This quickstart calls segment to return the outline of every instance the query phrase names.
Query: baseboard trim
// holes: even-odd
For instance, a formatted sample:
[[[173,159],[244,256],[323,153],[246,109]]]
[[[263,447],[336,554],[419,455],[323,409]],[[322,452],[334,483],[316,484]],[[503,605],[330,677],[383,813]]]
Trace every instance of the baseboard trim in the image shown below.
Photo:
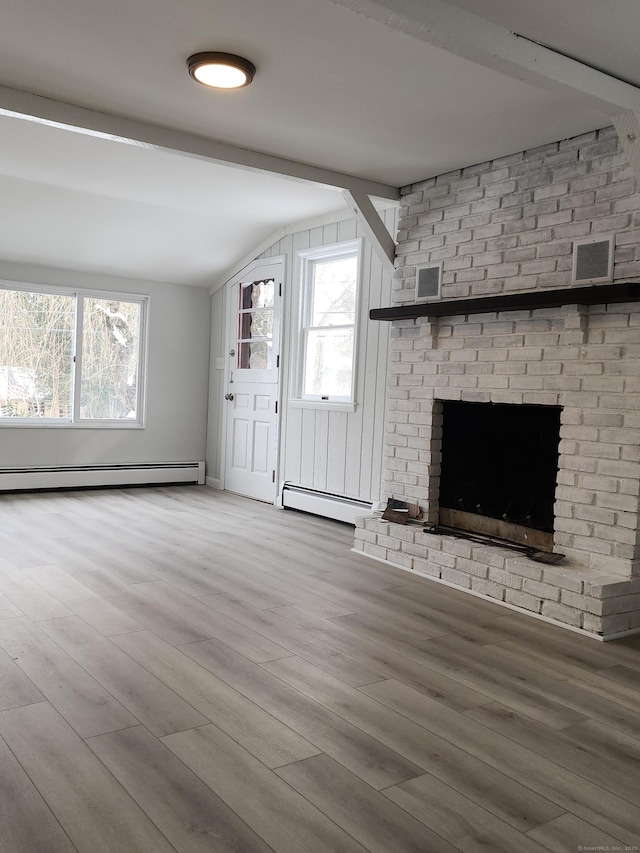
[[[205,478],[205,485],[211,488],[219,490],[223,490],[223,487],[221,479],[207,476]]]

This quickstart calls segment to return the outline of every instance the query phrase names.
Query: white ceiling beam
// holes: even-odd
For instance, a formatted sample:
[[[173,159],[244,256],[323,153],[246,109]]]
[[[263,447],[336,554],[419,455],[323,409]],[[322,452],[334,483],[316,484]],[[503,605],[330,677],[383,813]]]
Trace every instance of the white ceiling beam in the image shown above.
[[[613,116],[613,122],[621,142],[623,148],[633,169],[636,179],[640,183],[640,112],[627,111],[623,113]]]
[[[368,195],[356,190],[345,190],[343,194],[347,203],[352,210],[371,243],[386,272],[393,277],[396,245],[394,240]]]
[[[609,115],[629,110],[640,111],[640,88],[632,85],[513,33],[507,29],[441,0],[331,0],[339,5],[404,34],[511,77],[561,95],[581,98],[585,102]]]
[[[164,151],[248,170],[275,174],[286,178],[339,190],[350,190],[383,199],[398,200],[399,188],[323,168],[224,143],[201,136],[116,115],[104,113],[22,91],[0,86],[0,114],[57,127],[91,136]]]

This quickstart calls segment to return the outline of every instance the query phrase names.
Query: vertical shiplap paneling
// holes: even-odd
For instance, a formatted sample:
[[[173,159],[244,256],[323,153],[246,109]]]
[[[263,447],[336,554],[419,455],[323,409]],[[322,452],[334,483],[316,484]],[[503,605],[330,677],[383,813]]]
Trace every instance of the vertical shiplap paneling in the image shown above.
[[[327,477],[328,455],[329,411],[315,411],[315,418],[314,463],[314,488],[321,490],[326,490]]]
[[[315,444],[316,434],[317,410],[311,409],[303,409],[302,426],[302,435],[301,478],[300,484],[312,488],[314,487],[315,460]]]
[[[338,412],[334,411],[329,413],[328,448],[327,471],[327,483],[326,490],[332,494],[345,495],[346,491],[345,483],[348,421],[350,415],[345,412]]]
[[[286,428],[281,430],[281,443],[280,450],[281,468],[284,472],[283,479],[296,484],[301,484],[302,435],[303,431],[302,419],[303,413],[302,409],[287,407],[285,400],[281,423],[286,423]]]
[[[273,245],[263,256],[286,255],[286,270],[283,310],[283,342],[281,350],[282,380],[282,408],[280,460],[281,477],[292,483],[366,500],[376,500],[380,493],[387,357],[388,324],[369,321],[369,308],[391,305],[391,281],[367,239],[363,243],[362,287],[359,310],[356,411],[352,413],[295,407],[288,403],[295,394],[295,361],[298,357],[297,331],[300,307],[300,268],[297,253],[306,249],[352,240],[362,235],[353,217],[287,235]],[[397,216],[394,210],[382,214],[390,231],[395,237]]]
[[[323,233],[323,244],[328,245],[333,244],[338,242],[338,223],[332,223],[332,224],[324,226]]]
[[[347,241],[355,239],[357,235],[357,226],[355,218],[351,218],[349,219],[343,220],[338,223],[338,242]]]

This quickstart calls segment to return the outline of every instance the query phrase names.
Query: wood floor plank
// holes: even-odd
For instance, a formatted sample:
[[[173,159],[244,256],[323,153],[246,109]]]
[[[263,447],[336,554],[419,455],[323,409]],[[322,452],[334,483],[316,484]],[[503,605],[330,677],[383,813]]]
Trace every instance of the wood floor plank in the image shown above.
[[[304,582],[294,569],[280,569],[276,575],[288,580],[294,585],[302,585],[307,589],[324,595],[353,611],[353,615],[336,617],[336,621],[347,624],[362,622],[372,626],[374,630],[387,632],[390,638],[410,644],[422,639],[428,639],[445,633],[442,629],[432,626],[426,618],[406,615],[401,621],[389,619],[389,606],[379,602],[370,594],[365,592],[355,592],[338,588],[324,581],[321,576],[316,575],[311,578],[305,577]]]
[[[112,638],[114,643],[251,753],[269,767],[275,767],[317,754],[320,750],[235,690],[182,652],[149,632],[145,631]]]
[[[5,596],[4,594],[0,593],[0,619],[5,619],[18,617],[24,615],[22,611]]]
[[[263,572],[262,584],[270,590],[285,593],[292,605],[297,605],[319,617],[330,618],[349,614],[354,612],[353,608],[340,605],[314,592],[306,591],[292,585],[272,572]]]
[[[72,607],[73,612],[85,622],[104,636],[108,637],[120,634],[143,630],[143,626],[119,608],[113,602],[99,598],[74,603]]]
[[[0,737],[0,849],[7,853],[75,853],[76,849],[47,805],[33,783],[6,744]]]
[[[55,816],[80,853],[112,853],[119,851],[130,853],[176,853],[163,836],[85,744],[48,702],[0,712],[0,733],[32,780]]]
[[[0,710],[8,709],[43,701],[45,697],[33,682],[17,665],[4,650],[0,650]],[[4,623],[0,622],[0,629]]]
[[[157,538],[155,543],[150,542],[148,548],[131,548],[123,531],[131,531],[131,518],[125,518],[122,527],[115,526],[111,533],[108,529],[100,529],[99,524],[93,536],[82,535],[82,557],[91,562],[92,570],[105,571],[126,585],[155,581],[156,577],[151,563],[147,561],[148,554],[165,547]],[[71,550],[77,549],[77,539],[67,543]]]
[[[456,848],[424,823],[414,819],[382,794],[366,785],[326,755],[320,755],[279,769],[277,774],[321,810],[367,849],[373,853],[424,853],[425,849],[432,853],[456,853]]]
[[[570,850],[615,851],[630,850],[639,845],[626,846],[619,840],[603,832],[586,821],[568,813],[528,833],[530,837],[537,841],[552,853],[565,853]]]
[[[99,596],[90,590],[71,575],[58,566],[47,564],[25,569],[24,573],[60,603],[72,609],[74,603],[90,600],[98,600]]]
[[[59,645],[91,675],[135,717],[158,736],[208,723],[206,718],[120,649],[76,616],[41,623],[42,630]]]
[[[162,741],[187,765],[277,853],[290,853],[295,850],[311,853],[330,853],[335,850],[344,853],[364,853],[365,849],[348,834],[343,831],[307,798],[301,796],[232,740],[214,726],[206,726],[199,729],[165,737]]]
[[[287,656],[297,653],[337,676],[347,683],[357,686],[379,680],[383,677],[379,668],[368,665],[332,643],[321,643],[315,635],[313,625],[296,626],[279,619],[271,611],[257,610],[225,595],[201,599],[215,611],[262,635],[270,641],[285,649]]]
[[[258,609],[267,609],[292,602],[287,595],[270,590],[265,586],[263,578],[265,572],[258,570],[248,572],[246,556],[238,552],[234,545],[226,545],[223,549],[217,550],[214,557],[210,553],[206,556],[191,554],[182,554],[182,566],[186,563],[191,573],[198,577],[202,575],[207,576],[214,574],[217,588],[209,591],[195,592],[189,594],[201,596],[219,593],[225,593]],[[258,581],[254,581],[254,573]]]
[[[594,700],[618,703],[631,710],[636,710],[638,706],[638,688],[640,684],[640,672],[628,669],[628,679],[618,680],[615,676],[616,667],[609,667],[596,672],[562,661],[557,661],[551,670],[548,665],[548,657],[529,645],[510,641],[493,647],[491,652],[495,660],[500,661],[504,659],[526,665],[530,673],[534,669],[556,682],[561,681],[560,685],[548,685],[547,689],[558,690],[559,700],[570,706],[581,708],[588,707],[591,714],[594,710]],[[608,721],[616,709],[612,708],[602,710]],[[598,708],[603,706],[598,701]]]
[[[298,659],[292,658],[264,665],[265,669],[279,675],[294,687],[332,710],[441,780],[488,809],[493,809],[499,818],[519,829],[526,829],[559,815],[564,810],[549,798],[533,791],[518,781],[518,773],[505,774],[500,766],[492,765],[485,754],[478,755],[456,746],[458,739],[449,737],[448,726],[455,720],[465,730],[470,740],[482,736],[482,726],[469,727],[468,719],[418,692],[392,681],[385,681],[355,690]],[[386,706],[379,707],[378,699]]]
[[[540,682],[521,660],[506,660],[503,656],[497,666],[494,654],[494,647],[480,646],[455,635],[429,640],[428,654],[430,665],[439,665],[441,673],[449,672],[452,678],[457,678],[483,692],[494,700],[523,711],[534,719],[554,728],[562,728],[584,721],[587,717],[558,700],[554,701],[553,686],[547,677]]]
[[[404,785],[387,789],[383,792],[390,800],[446,838],[458,849],[467,853],[512,853],[517,850],[526,853],[542,853],[546,848],[535,842],[532,832],[527,836],[500,820],[496,816],[433,777],[427,775]]]
[[[513,780],[519,782],[566,811],[570,811],[615,837],[623,837],[628,844],[633,844],[632,838],[640,826],[640,807],[632,804],[578,774],[495,732],[485,725],[468,727],[468,722],[482,709],[477,709],[459,714],[443,713],[437,704],[405,685],[388,681],[364,689],[378,700],[443,737]]]
[[[428,660],[423,654],[423,663],[419,663],[391,649],[385,644],[355,634],[333,620],[320,618],[295,605],[275,609],[271,611],[275,616],[298,625],[306,626],[313,625],[319,642],[323,647],[328,644],[337,646],[344,649],[376,671],[383,678],[398,678],[456,710],[463,710],[485,704],[491,701],[491,697],[472,689],[440,672],[422,664]]]
[[[291,654],[288,649],[204,603],[204,599],[194,599],[163,583],[139,583],[127,591],[116,594],[111,600],[146,628],[152,631],[172,645],[178,645],[217,637],[250,659],[258,662],[274,659]],[[221,596],[213,596],[213,601]]]
[[[215,594],[225,591],[218,582],[218,575],[217,564],[214,572],[211,567],[211,556],[208,561],[195,559],[192,555],[173,551],[163,551],[148,556],[148,561],[157,580],[162,581],[193,597]]]
[[[567,725],[574,725],[585,720],[587,714],[594,719],[599,719],[634,736],[640,736],[640,714],[631,699],[631,694],[622,688],[607,689],[606,681],[592,673],[586,673],[584,678],[552,672],[539,660],[531,661],[526,654],[504,649],[499,645],[490,647],[476,648],[470,653],[474,669],[488,680],[490,672],[497,671],[514,679],[516,672],[527,689],[547,698],[552,707],[565,709],[562,714],[567,720],[563,725],[561,718],[555,728],[563,728]],[[515,702],[505,695],[500,700],[496,694],[497,701],[502,701],[532,717],[553,726],[551,721],[535,710],[534,702],[528,709],[526,703]],[[459,654],[465,654],[456,638],[449,638],[441,644],[456,648]]]
[[[138,720],[130,713],[37,625],[24,618],[0,622],[0,645],[25,674],[82,738],[138,724]]]
[[[371,571],[366,568],[357,568],[344,562],[341,564],[337,561],[334,569],[320,573],[315,577],[332,587],[353,592],[378,592],[391,589],[401,582],[398,578],[392,577],[387,572],[375,570]]]
[[[89,590],[94,592],[104,600],[109,600],[119,595],[128,591],[128,585],[107,572],[96,569],[88,572],[82,571],[74,574],[74,578],[83,584]]]
[[[270,847],[195,774],[167,748],[141,726],[91,739],[87,742],[93,751],[180,853],[271,853]]]
[[[71,615],[71,611],[18,568],[4,566],[0,572],[0,590],[22,613],[35,621]]]
[[[259,666],[245,659],[223,644],[213,640],[181,647],[181,650],[253,702],[331,756],[374,788],[381,788],[421,775],[422,769],[323,706],[311,700],[268,673]]]
[[[579,666],[589,670],[597,671],[620,662],[615,659],[619,653],[617,648],[612,660],[611,650],[607,648],[611,644],[587,642],[587,638],[579,636],[559,626],[528,618],[524,613],[507,613],[499,621],[501,629],[510,635],[507,639],[532,645],[540,652],[546,653],[555,659]]]
[[[433,635],[447,635],[452,634],[480,645],[505,641],[509,635],[501,629],[498,617],[503,616],[503,610],[495,605],[489,604],[486,613],[486,618],[482,618],[482,608],[477,608],[473,619],[468,618],[475,610],[469,602],[456,602],[455,607],[446,597],[430,591],[428,600],[416,594],[414,588],[394,587],[375,593],[367,593],[364,598],[363,606],[368,611],[370,607],[373,614],[383,614],[394,621],[402,621],[408,617],[424,620],[429,625]],[[431,584],[437,588],[438,584]]]
[[[466,713],[472,718],[523,746],[582,776],[619,797],[637,805],[640,803],[640,740],[629,738],[627,742],[628,750],[619,749],[616,755],[608,754],[608,750],[597,744],[591,745],[588,735],[581,738],[570,738],[563,732],[558,732],[538,723],[510,708],[497,703]]]

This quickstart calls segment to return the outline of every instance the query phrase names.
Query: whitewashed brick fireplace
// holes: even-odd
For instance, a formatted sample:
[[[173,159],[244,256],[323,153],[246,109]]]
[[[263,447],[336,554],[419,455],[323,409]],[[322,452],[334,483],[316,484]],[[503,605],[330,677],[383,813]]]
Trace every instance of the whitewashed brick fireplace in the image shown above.
[[[425,531],[421,525],[397,525],[372,516],[358,521],[355,549],[410,570],[607,639],[640,629],[640,301],[582,303],[571,302],[573,242],[584,238],[615,235],[614,282],[640,282],[640,193],[613,127],[426,180],[404,189],[398,242],[394,306],[414,303],[416,264],[442,262],[442,301],[489,297],[491,308],[479,313],[457,313],[454,303],[443,317],[418,317],[393,321],[385,455],[385,496],[421,504],[427,524],[438,522],[443,400],[561,407],[560,443],[554,510],[554,550],[567,556],[558,566],[545,565],[506,548]],[[491,297],[564,290],[558,306],[539,308],[523,305],[512,311]]]

